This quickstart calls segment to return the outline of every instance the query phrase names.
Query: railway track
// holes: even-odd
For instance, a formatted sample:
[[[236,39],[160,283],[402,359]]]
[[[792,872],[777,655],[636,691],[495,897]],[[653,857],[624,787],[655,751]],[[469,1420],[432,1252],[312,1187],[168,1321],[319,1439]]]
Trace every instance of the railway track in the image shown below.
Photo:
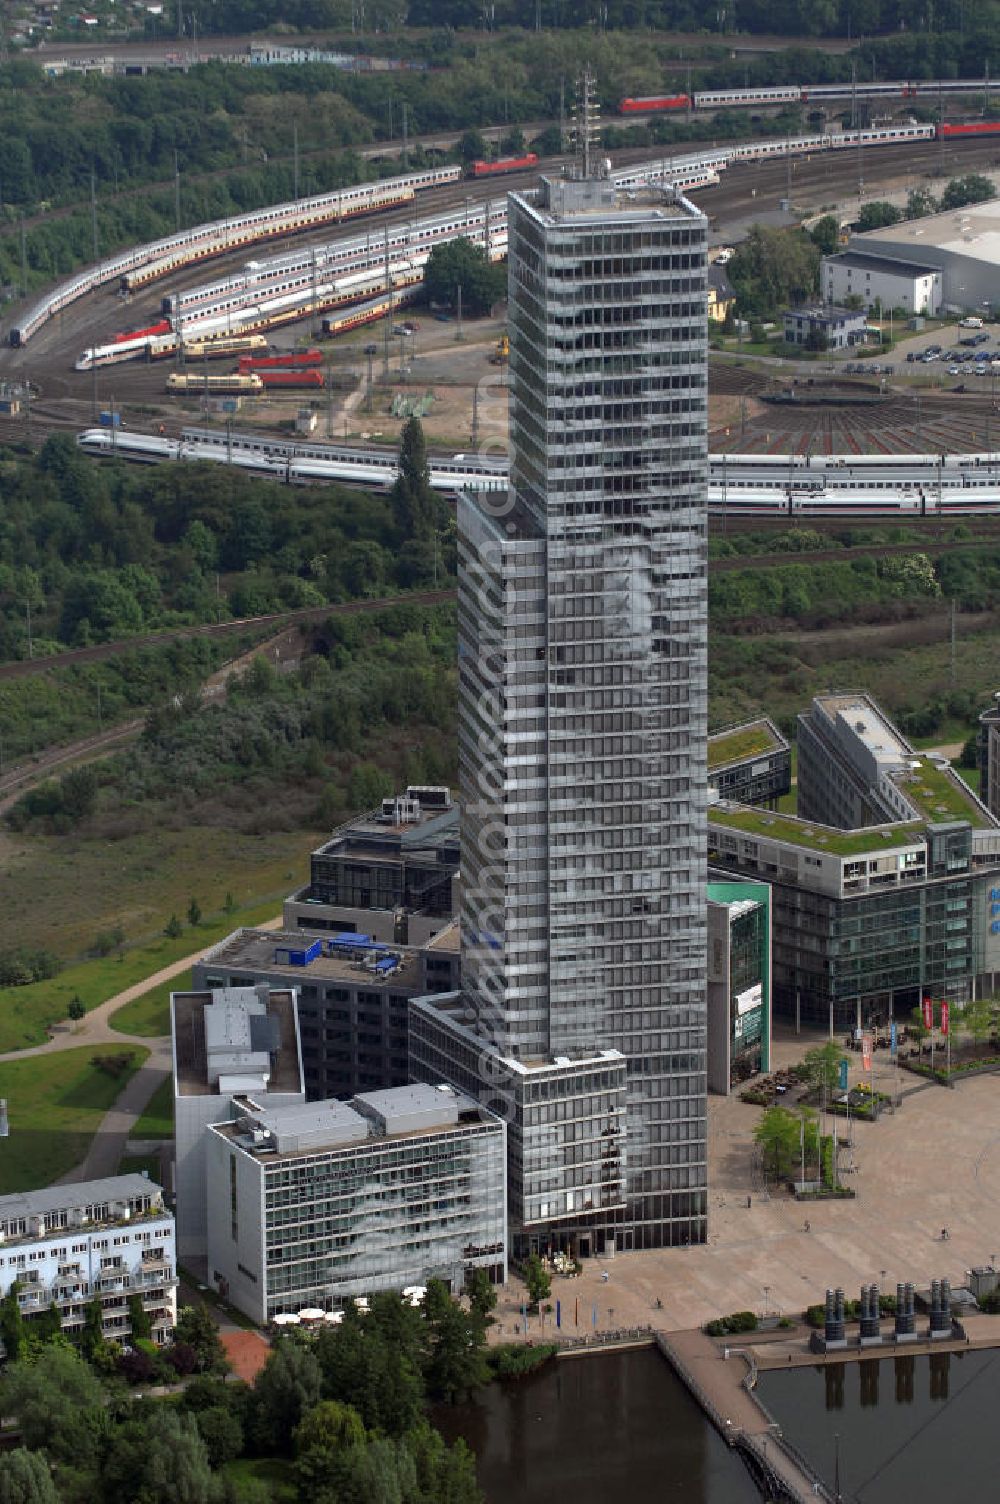
[[[222,637],[250,631],[323,621],[332,616],[345,616],[374,613],[394,606],[446,604],[454,598],[455,590],[437,590],[303,608],[226,622],[192,625],[67,651],[38,659],[16,661],[0,664],[0,682],[30,677],[57,668],[102,661],[148,647],[196,637]]]

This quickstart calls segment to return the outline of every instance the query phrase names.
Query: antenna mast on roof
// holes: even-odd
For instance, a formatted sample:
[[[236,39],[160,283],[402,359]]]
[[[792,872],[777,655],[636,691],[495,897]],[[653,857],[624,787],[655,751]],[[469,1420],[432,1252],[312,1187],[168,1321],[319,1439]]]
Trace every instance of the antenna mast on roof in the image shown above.
[[[586,179],[591,176],[592,156],[599,143],[600,122],[599,115],[599,106],[594,95],[595,79],[588,65],[584,69],[578,83],[573,109],[572,124],[573,141],[577,159],[576,170],[579,177]]]

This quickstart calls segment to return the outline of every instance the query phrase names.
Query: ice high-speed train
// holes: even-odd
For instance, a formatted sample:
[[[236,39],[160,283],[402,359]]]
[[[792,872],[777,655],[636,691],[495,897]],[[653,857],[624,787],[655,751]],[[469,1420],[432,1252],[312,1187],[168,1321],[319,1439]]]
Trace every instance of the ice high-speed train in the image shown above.
[[[710,457],[708,500],[711,514],[739,517],[841,518],[970,516],[1000,514],[1000,452],[949,455],[795,456],[715,454]],[[262,434],[246,434],[189,428],[177,439],[98,428],[80,433],[77,445],[89,454],[148,463],[204,460],[229,464],[247,472],[290,483],[337,483],[386,489],[397,476],[395,453],[268,438]],[[483,489],[500,492],[508,486],[506,461],[494,457],[462,454],[430,460],[431,482],[439,490]]]

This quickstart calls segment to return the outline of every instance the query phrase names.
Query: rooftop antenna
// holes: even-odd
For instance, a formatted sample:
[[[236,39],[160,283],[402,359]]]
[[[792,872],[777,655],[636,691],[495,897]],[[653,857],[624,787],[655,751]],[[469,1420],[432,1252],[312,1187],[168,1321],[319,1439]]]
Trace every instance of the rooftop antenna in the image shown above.
[[[577,159],[576,170],[579,177],[587,180],[591,175],[592,158],[594,151],[599,145],[600,122],[599,117],[599,106],[594,94],[595,80],[588,64],[584,69],[578,83],[572,116],[572,124],[574,147]]]

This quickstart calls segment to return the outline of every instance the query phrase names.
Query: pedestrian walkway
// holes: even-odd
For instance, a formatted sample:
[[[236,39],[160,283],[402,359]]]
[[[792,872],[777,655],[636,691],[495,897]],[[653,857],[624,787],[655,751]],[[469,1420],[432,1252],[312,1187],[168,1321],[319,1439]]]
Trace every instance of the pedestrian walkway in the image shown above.
[[[41,1045],[0,1053],[0,1064],[33,1056],[54,1053],[84,1045],[99,1045],[129,1043],[149,1047],[152,1040],[147,1036],[134,1036],[119,1031],[110,1024],[111,1016],[120,1008],[156,987],[181,975],[200,959],[212,941],[152,974],[109,998],[87,1013],[86,1017],[78,1022],[63,1024],[53,1038]],[[254,927],[263,930],[275,930],[281,927],[281,916]]]
[[[157,1038],[121,1033],[111,1025],[111,1017],[118,1009],[154,988],[185,973],[205,953],[203,947],[116,994],[90,1011],[82,1021],[65,1027],[45,1044],[0,1054],[0,1063],[15,1062],[26,1057],[55,1053],[84,1046],[136,1046],[150,1051],[148,1059],[130,1079],[100,1123],[83,1161],[60,1178],[60,1183],[74,1183],[113,1176],[128,1147],[129,1135],[159,1086],[172,1072],[172,1057],[169,1035]],[[281,916],[257,927],[273,930],[281,927]]]
[[[790,1499],[803,1501],[829,1495],[816,1475],[786,1447],[780,1432],[754,1397],[746,1381],[753,1375],[752,1361],[726,1348],[720,1350],[716,1343],[700,1330],[658,1334],[657,1344],[731,1446],[747,1443],[757,1457],[763,1469],[776,1475]]]

